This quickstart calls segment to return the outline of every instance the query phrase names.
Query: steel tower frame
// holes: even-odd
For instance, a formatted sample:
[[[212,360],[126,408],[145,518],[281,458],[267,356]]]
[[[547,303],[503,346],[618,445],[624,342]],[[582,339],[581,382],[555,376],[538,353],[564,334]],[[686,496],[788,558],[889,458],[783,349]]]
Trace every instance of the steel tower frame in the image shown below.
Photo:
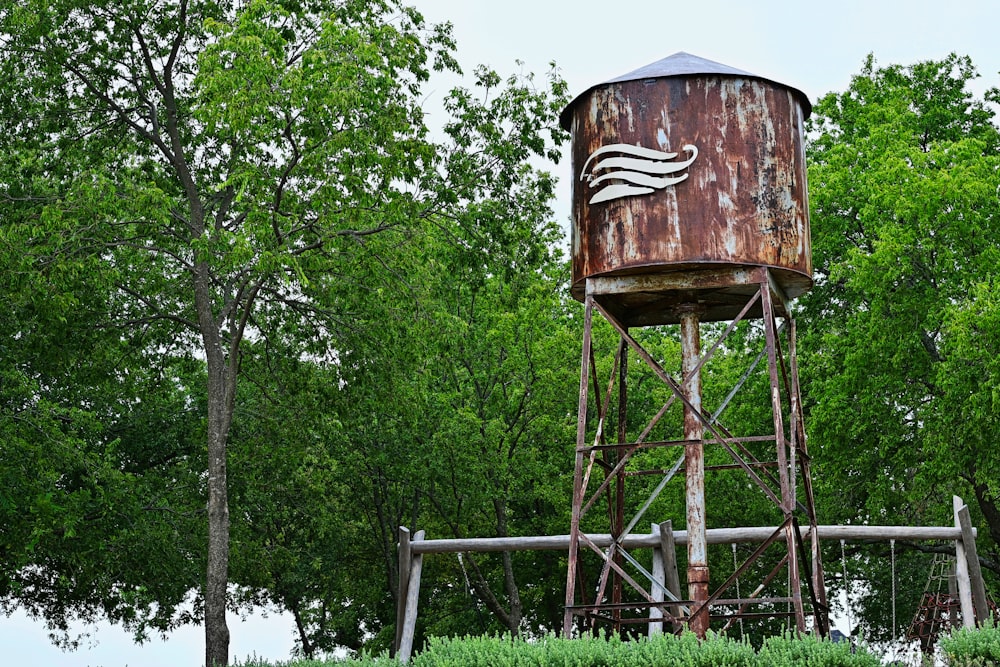
[[[795,327],[784,293],[767,267],[733,267],[637,276],[587,278],[570,541],[563,634],[567,637],[605,622],[618,631],[626,624],[663,623],[676,629],[686,626],[703,638],[713,619],[721,619],[723,632],[739,619],[792,616],[798,631],[807,631],[807,617],[812,617],[812,628],[825,636],[830,627],[798,377]],[[705,518],[705,446],[721,447],[731,458],[730,464],[708,468],[740,468],[754,487],[780,511],[781,523],[720,586],[710,590]],[[621,545],[649,507],[683,466],[685,485],[688,596],[673,593]],[[754,319],[763,320],[764,348],[713,414],[701,407],[701,369],[742,321]],[[749,376],[766,356],[774,431],[737,437],[718,420],[723,410],[734,400]],[[629,355],[639,358],[670,390],[670,398],[634,440],[627,436],[627,370]],[[630,327],[669,322],[681,323],[682,377],[676,380],[629,332]],[[609,377],[601,385],[592,339],[595,311],[617,331],[620,340]],[[604,550],[589,541],[580,524],[603,497],[607,498],[611,546]],[[629,476],[659,474],[662,480],[626,525],[625,512]],[[715,343],[700,354],[700,315],[722,310],[738,312]],[[652,442],[646,437],[675,403],[683,405],[684,433],[677,439]],[[683,448],[683,455],[670,470],[643,468],[644,455],[661,448]],[[582,581],[581,554],[594,551],[602,563],[600,575],[589,591]],[[724,595],[742,578],[744,591],[748,580],[764,571],[753,566],[767,553],[770,567],[749,595]],[[773,441],[774,460],[760,460],[751,450]],[[787,575],[787,595],[774,595],[772,583],[784,571]],[[614,420],[617,433],[608,433]]]

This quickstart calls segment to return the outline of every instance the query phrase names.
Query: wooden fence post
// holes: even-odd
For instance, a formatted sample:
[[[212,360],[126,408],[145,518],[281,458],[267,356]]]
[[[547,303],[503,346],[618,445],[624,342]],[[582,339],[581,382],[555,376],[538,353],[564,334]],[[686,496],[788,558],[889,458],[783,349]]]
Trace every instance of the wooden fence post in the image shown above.
[[[417,614],[423,554],[475,552],[503,552],[527,550],[567,550],[572,536],[563,535],[425,540],[422,529],[411,537],[408,528],[399,527],[399,585],[396,620],[395,657],[402,663],[408,662],[412,654]],[[975,550],[976,531],[968,517],[968,508],[955,496],[955,525],[931,527],[851,525],[845,526],[816,526],[813,539],[840,540],[954,540],[958,557],[956,561],[956,581],[964,625],[974,628],[976,621],[976,608],[973,601],[973,585],[978,587],[985,608],[985,592]],[[653,584],[653,594],[658,602],[668,598],[681,601],[675,546],[688,543],[687,530],[673,531],[671,521],[654,526],[652,532],[627,535],[621,542],[624,548],[651,548],[659,559],[654,578],[657,582],[665,581],[666,591],[657,584]],[[707,544],[730,544],[740,542],[764,542],[774,535],[775,527],[707,529]],[[690,614],[690,608],[680,603],[665,605],[665,612],[678,620],[674,628],[676,632],[681,626],[683,617]],[[610,534],[589,534],[586,539],[598,548],[610,546],[615,540]],[[661,627],[664,622],[651,613],[649,623]],[[970,565],[974,563],[975,572],[970,579]]]
[[[652,574],[655,581],[651,586],[651,597],[656,602],[663,602],[665,598],[664,592],[665,582],[664,553],[662,547],[653,547]],[[661,608],[653,606],[649,610],[650,622],[648,628],[648,637],[663,633],[663,626],[662,622],[663,614]],[[652,534],[659,535],[659,524],[652,523]]]
[[[966,551],[963,538],[955,539],[956,555],[956,579],[962,616],[963,627],[970,628],[975,626],[975,614],[972,597],[969,569]],[[960,528],[959,509],[965,505],[958,496],[953,496],[953,502],[956,528]]]
[[[948,592],[949,598],[953,600],[958,597],[958,591],[956,569],[956,564],[952,562],[949,569],[948,584]],[[953,628],[958,628],[958,611],[954,605],[949,605],[949,615],[948,620]]]
[[[672,521],[668,520],[659,524],[659,536],[661,548],[663,553],[665,574],[667,590],[674,595],[675,599],[681,599],[681,589],[676,556],[676,551]],[[668,613],[676,619],[680,618],[682,611],[680,605],[667,606]],[[674,622],[674,631],[680,630],[680,623]]]
[[[395,657],[402,663],[408,663],[412,653],[419,597],[419,593],[423,554],[417,552],[411,559],[403,621],[403,627],[400,639],[400,645]],[[419,542],[423,540],[425,531],[420,530],[412,537],[412,542]],[[412,553],[412,543],[410,547]]]
[[[990,616],[986,598],[985,588],[978,556],[975,537],[973,533],[968,506],[964,504],[960,498],[955,496],[953,502],[955,506],[956,524],[962,531],[962,541],[967,562],[967,569],[970,581],[972,601],[975,612],[977,625],[985,621]]]
[[[407,599],[408,585],[411,566],[410,532],[408,528],[400,526],[398,532],[399,537],[398,546],[398,574],[397,607],[395,635],[393,646],[393,656],[397,655],[401,644]]]

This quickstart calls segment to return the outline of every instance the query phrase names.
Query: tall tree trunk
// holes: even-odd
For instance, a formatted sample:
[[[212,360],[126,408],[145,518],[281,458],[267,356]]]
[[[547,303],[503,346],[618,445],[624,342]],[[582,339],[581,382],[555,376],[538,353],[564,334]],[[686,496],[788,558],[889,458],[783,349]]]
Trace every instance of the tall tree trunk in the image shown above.
[[[287,606],[292,612],[297,631],[299,635],[303,654],[306,660],[315,660],[315,647],[311,641],[303,620],[300,608],[300,602],[296,600]]]
[[[229,530],[230,524],[227,488],[226,447],[227,439],[225,395],[220,389],[218,379],[213,381],[212,376],[218,374],[210,371],[208,421],[208,544],[205,596],[206,667],[223,667],[228,664],[230,635],[226,619],[229,549]]]
[[[504,585],[510,605],[510,611],[507,621],[507,625],[513,634],[518,634],[522,617],[522,605],[519,595],[519,591],[513,570],[512,557],[508,550],[502,553],[504,577]],[[499,537],[509,537],[507,520],[506,501],[500,498],[495,498],[493,502],[497,521],[497,532]]]
[[[224,667],[228,665],[230,635],[226,619],[230,524],[227,487],[227,442],[233,411],[238,361],[231,342],[228,357],[223,344],[223,338],[212,307],[209,269],[204,261],[195,264],[194,279],[195,300],[198,320],[205,351],[208,380],[207,386],[208,524],[208,547],[204,595],[205,615],[205,667]]]

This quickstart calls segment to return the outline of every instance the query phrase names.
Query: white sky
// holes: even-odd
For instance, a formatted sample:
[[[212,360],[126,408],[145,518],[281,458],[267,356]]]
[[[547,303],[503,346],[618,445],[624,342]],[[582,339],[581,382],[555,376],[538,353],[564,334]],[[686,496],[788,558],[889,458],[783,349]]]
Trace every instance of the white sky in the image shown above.
[[[487,63],[504,75],[517,71],[516,60],[524,61],[523,69],[542,77],[554,59],[575,96],[592,86],[682,50],[801,89],[814,102],[827,92],[844,90],[871,51],[880,64],[908,64],[921,60],[941,58],[952,52],[971,56],[982,77],[975,92],[1000,84],[999,2],[994,0],[935,2],[927,0],[841,0],[837,3],[776,0],[699,0],[681,1],[622,0],[601,3],[594,0],[411,0],[431,22],[452,21],[458,44],[458,58],[468,74],[476,63]],[[0,644],[5,664],[108,667],[200,665],[203,655],[201,628],[184,629],[165,641],[134,648],[125,634],[114,628],[98,627],[87,648],[69,655],[51,647],[41,626],[19,615],[0,619]],[[255,617],[245,625],[232,618],[231,656],[241,660],[252,654],[270,660],[287,660],[292,644],[292,626],[288,618],[272,615],[268,618]],[[446,91],[447,83],[428,87],[428,108],[435,108]],[[567,189],[561,188],[555,215],[562,221],[569,216]],[[569,167],[565,161],[552,172],[561,177]]]

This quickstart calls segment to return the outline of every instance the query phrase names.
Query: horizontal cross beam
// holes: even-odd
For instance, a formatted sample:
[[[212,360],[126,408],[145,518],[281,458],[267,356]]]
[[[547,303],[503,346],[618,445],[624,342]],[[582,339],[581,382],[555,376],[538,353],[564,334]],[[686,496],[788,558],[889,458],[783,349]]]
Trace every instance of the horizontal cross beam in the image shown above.
[[[570,542],[570,535],[475,538],[426,540],[410,543],[412,554],[434,553],[568,550]],[[962,540],[962,529],[955,527],[874,526],[870,525],[821,525],[816,527],[820,540],[874,541],[907,540]],[[739,527],[711,529],[706,530],[707,543],[713,544],[751,543],[764,541],[774,533],[775,527]],[[660,544],[659,536],[651,534],[628,535],[621,543],[625,549],[643,548],[658,548]],[[586,537],[598,547],[608,547],[613,543],[610,534],[591,534]],[[675,530],[674,538],[675,544],[687,544],[687,530]],[[803,538],[808,539],[809,526],[800,528]],[[973,538],[977,531],[973,527]]]

